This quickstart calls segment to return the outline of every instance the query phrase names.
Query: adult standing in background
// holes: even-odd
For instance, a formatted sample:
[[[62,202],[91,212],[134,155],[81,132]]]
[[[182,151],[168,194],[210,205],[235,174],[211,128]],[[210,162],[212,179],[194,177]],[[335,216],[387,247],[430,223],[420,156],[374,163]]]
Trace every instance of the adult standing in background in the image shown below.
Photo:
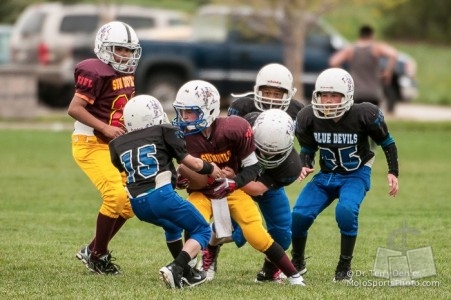
[[[391,46],[383,42],[376,41],[374,37],[374,29],[368,25],[362,25],[359,30],[359,38],[355,43],[337,52],[330,58],[329,63],[330,67],[341,67],[344,63],[348,64],[349,71],[355,82],[354,103],[369,102],[380,107],[383,101],[387,100],[387,110],[390,114],[394,109],[394,100],[391,96],[385,99],[384,93],[384,89],[389,87],[391,83],[397,56],[397,51]],[[382,69],[380,64],[382,58],[386,59]]]

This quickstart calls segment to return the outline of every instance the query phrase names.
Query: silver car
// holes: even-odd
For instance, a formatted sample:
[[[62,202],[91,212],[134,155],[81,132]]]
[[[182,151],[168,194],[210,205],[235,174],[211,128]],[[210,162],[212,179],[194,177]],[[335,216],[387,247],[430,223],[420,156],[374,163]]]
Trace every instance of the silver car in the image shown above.
[[[151,36],[156,29],[182,27],[188,24],[188,16],[182,12],[170,10],[128,5],[113,5],[79,4],[66,5],[59,3],[41,3],[28,6],[18,18],[13,30],[11,38],[11,63],[29,68],[37,77],[38,95],[40,102],[53,107],[64,107],[69,103],[74,91],[73,76],[74,66],[78,61],[73,55],[73,50],[80,41],[88,41],[93,48],[95,34],[100,26],[107,22],[114,20],[122,21],[132,26],[140,38]]]

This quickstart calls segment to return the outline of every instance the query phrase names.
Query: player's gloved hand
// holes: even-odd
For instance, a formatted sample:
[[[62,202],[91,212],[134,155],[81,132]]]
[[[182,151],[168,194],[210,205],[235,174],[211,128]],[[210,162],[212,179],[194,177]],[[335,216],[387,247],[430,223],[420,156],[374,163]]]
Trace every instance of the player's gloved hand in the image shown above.
[[[179,174],[177,175],[176,188],[177,189],[182,190],[187,189],[190,183],[189,179]]]
[[[231,179],[225,178],[218,178],[207,188],[203,191],[204,195],[211,199],[220,199],[225,197],[237,189],[237,186],[235,181]]]

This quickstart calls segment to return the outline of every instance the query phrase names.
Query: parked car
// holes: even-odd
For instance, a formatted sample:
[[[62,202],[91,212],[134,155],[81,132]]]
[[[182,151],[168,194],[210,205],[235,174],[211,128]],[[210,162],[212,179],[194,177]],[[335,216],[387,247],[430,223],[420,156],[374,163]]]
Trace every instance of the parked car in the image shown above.
[[[89,46],[93,55],[94,40],[96,32],[101,25],[109,21],[116,20],[122,21],[132,26],[140,38],[150,38],[158,33],[163,29],[170,29],[174,31],[185,28],[189,22],[188,16],[182,12],[172,10],[126,5],[73,4],[69,5],[58,3],[40,3],[28,6],[19,17],[14,25],[10,44],[12,64],[25,65],[30,66],[30,72],[36,73],[38,84],[38,97],[41,102],[54,107],[63,107],[68,104],[73,94],[73,75],[74,67],[80,58],[74,57],[73,50],[79,41],[89,41]]]
[[[6,64],[9,63],[10,59],[10,40],[12,29],[12,25],[6,24],[0,24],[0,65]]]

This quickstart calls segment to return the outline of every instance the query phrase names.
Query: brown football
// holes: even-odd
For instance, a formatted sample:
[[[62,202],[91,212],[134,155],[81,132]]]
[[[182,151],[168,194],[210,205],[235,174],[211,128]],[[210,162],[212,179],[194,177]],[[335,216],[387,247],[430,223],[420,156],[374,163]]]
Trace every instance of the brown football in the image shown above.
[[[193,190],[198,190],[204,188],[209,185],[208,184],[208,175],[203,175],[196,172],[190,169],[186,166],[182,164],[180,164],[178,168],[178,173],[189,180],[190,181],[189,188]]]

